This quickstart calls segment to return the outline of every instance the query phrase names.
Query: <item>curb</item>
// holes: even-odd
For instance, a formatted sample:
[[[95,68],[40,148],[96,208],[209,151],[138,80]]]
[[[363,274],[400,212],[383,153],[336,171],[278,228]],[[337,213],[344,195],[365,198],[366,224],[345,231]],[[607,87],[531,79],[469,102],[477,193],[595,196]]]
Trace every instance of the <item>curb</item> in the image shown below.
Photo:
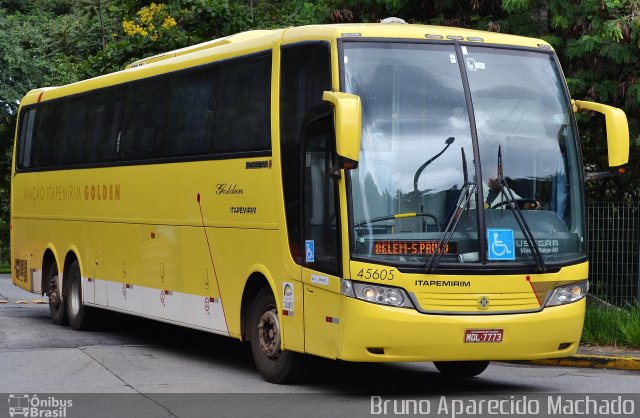
[[[628,357],[620,357],[589,355],[573,355],[575,356],[565,358],[524,361],[518,363],[537,365],[548,366],[575,367],[584,368],[607,369],[619,370],[640,371],[640,358]]]

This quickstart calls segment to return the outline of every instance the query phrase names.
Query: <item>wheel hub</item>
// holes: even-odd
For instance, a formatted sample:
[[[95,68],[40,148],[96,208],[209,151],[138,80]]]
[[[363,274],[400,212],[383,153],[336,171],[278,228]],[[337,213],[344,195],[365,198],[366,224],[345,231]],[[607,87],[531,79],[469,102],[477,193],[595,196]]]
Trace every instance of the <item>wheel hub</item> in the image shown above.
[[[53,305],[57,308],[60,305],[61,301],[58,290],[58,275],[55,275],[51,277],[49,287],[49,303]]]
[[[259,345],[263,353],[270,359],[276,359],[280,356],[281,350],[281,342],[278,315],[274,307],[263,312],[258,325],[258,329]]]

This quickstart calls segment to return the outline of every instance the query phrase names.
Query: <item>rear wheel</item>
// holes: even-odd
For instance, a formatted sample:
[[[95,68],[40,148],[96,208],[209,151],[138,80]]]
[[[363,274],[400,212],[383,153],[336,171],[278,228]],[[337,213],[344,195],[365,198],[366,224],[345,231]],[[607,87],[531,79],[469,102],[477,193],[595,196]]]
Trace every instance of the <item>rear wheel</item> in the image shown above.
[[[92,309],[83,305],[82,292],[82,286],[80,270],[77,260],[74,260],[67,269],[65,280],[66,291],[65,296],[66,307],[69,323],[71,327],[77,330],[83,330],[91,328],[95,314]]]
[[[434,362],[434,364],[439,371],[439,372],[448,377],[463,378],[467,378],[474,377],[484,372],[490,363],[490,361],[442,361],[438,362]]]
[[[250,325],[250,341],[252,353],[256,367],[265,380],[272,383],[281,384],[288,383],[294,380],[299,374],[301,361],[300,354],[281,349],[281,331],[277,309],[274,297],[267,287],[261,289],[255,299],[251,314]]]
[[[52,322],[58,325],[66,325],[67,319],[65,304],[62,298],[60,290],[61,288],[61,282],[55,261],[53,261],[49,267],[46,279],[47,281],[47,293],[49,300],[49,309]]]

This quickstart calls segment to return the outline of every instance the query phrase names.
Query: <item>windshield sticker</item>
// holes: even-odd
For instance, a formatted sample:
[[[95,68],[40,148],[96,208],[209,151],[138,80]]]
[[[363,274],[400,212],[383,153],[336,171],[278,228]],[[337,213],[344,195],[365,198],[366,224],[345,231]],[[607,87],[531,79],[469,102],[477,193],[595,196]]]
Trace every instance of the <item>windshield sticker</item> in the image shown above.
[[[491,261],[515,261],[515,247],[513,230],[503,229],[492,229],[487,229],[488,251],[488,259]]]
[[[553,239],[554,240],[544,239],[542,240],[535,240],[541,254],[559,254],[559,240]],[[520,254],[527,255],[531,255],[531,250],[526,240],[516,240],[515,244]]]
[[[455,54],[450,54],[450,61],[452,64],[456,64],[457,62]]]
[[[467,69],[470,71],[477,71],[475,59],[471,58],[466,58]]]
[[[461,48],[463,55],[467,55],[468,53],[466,46],[462,46]]]
[[[474,58],[466,58],[466,61],[467,67],[469,71],[484,70],[485,68],[485,63],[476,61]]]

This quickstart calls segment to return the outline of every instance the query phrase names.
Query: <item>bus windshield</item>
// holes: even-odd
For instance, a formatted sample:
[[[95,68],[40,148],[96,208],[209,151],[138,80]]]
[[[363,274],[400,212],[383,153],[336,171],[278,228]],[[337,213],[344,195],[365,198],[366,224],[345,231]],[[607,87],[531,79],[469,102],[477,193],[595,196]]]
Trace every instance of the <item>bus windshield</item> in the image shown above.
[[[343,42],[344,91],[360,96],[363,110],[361,151],[359,167],[351,172],[350,214],[353,227],[351,248],[352,256],[393,264],[424,264],[431,256],[460,204],[461,193],[470,191],[465,182],[477,185],[470,190],[482,190],[482,201],[475,193],[456,216],[455,228],[443,251],[441,264],[477,262],[484,259],[479,253],[481,239],[491,241],[496,231],[512,231],[512,243],[499,252],[508,257],[495,257],[489,244],[488,259],[532,264],[534,251],[514,213],[516,204],[533,238],[532,242],[547,263],[564,263],[585,258],[582,209],[581,167],[570,103],[564,87],[563,77],[551,52],[442,44],[385,42]],[[498,165],[511,196],[499,187]],[[463,76],[468,80],[468,95],[463,85]],[[485,231],[480,232],[478,226],[484,224]]]

